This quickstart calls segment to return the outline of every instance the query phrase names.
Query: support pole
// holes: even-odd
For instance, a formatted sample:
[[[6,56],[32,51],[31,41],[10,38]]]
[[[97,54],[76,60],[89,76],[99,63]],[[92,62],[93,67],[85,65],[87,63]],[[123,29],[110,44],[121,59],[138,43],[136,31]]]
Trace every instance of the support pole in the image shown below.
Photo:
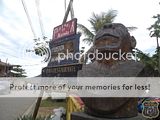
[[[75,18],[74,17],[74,11],[73,6],[73,2],[72,2],[70,7],[71,19]]]
[[[44,91],[41,91],[40,93],[40,97],[38,97],[35,108],[33,114],[33,120],[35,120],[37,116],[39,109],[42,99]]]
[[[70,12],[73,1],[74,0],[70,0],[69,4],[67,8],[67,10],[64,17],[62,24],[64,24],[67,20],[69,13]]]

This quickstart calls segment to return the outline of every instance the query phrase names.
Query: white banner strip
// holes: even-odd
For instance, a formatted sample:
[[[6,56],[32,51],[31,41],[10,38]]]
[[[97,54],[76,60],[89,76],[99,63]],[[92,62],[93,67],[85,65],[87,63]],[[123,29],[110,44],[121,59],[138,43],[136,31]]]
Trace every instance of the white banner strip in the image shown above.
[[[160,78],[158,77],[68,77],[51,78],[53,77],[47,78],[43,77],[39,78],[0,78],[0,97],[37,97],[42,96],[63,97],[67,97],[67,96],[72,94],[76,95],[80,97],[160,97]]]

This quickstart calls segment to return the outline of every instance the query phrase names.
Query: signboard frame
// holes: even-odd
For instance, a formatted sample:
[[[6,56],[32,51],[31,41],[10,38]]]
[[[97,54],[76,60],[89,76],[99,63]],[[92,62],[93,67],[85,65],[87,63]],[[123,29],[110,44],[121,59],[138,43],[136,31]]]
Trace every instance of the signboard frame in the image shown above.
[[[53,48],[63,45],[68,42],[69,44],[69,42],[73,44],[72,48],[73,52],[72,50],[71,54],[79,53],[80,52],[79,47],[79,40],[81,35],[79,34],[75,34],[77,35],[73,35],[69,37],[59,40],[57,43],[51,43],[50,47],[52,56],[51,55],[51,59],[48,65],[49,66],[55,66],[64,65],[75,64],[73,63],[77,64],[79,61],[79,59],[75,59],[78,58],[79,58],[78,54],[76,56],[76,58],[73,57],[74,58],[70,58],[62,60],[58,61],[60,60],[55,61],[57,60],[53,60],[56,58],[53,58],[53,54],[55,53],[53,50]],[[68,48],[66,51],[65,49],[66,52],[68,49],[68,54],[70,51]],[[58,56],[57,57],[58,59]]]
[[[52,41],[55,42],[60,39],[62,39],[66,37],[68,37],[72,35],[76,34],[77,30],[77,19],[75,18],[69,21],[54,28],[52,37]]]
[[[82,64],[73,64],[69,65],[65,65],[53,67],[51,65],[49,68],[49,66],[42,69],[42,77],[77,77],[78,72],[77,74],[77,72],[82,69]]]

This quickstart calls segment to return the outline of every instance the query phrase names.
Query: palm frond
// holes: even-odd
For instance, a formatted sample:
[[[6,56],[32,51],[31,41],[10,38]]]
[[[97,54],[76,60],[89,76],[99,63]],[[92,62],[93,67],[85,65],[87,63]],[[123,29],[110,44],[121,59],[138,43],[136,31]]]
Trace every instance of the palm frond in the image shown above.
[[[86,27],[84,25],[80,24],[77,25],[80,30],[82,33],[86,38],[82,40],[88,43],[89,44],[91,44],[93,41],[93,39],[95,35],[98,31],[99,30],[107,23],[112,23],[117,15],[117,11],[115,10],[110,10],[107,12],[103,12],[99,14],[92,13],[92,15],[90,19],[88,21],[90,22],[91,26],[91,31]]]
[[[133,27],[127,27],[128,31],[130,31],[130,32],[135,30],[139,28],[135,27],[131,26]]]
[[[77,26],[81,32],[82,32],[84,36],[90,39],[93,39],[95,35],[86,27],[83,25],[78,23]]]
[[[90,25],[91,23],[92,28],[95,33],[104,26],[104,24],[108,23],[112,23],[117,15],[117,11],[115,10],[110,10],[107,12],[103,12],[100,14],[98,14],[92,13],[92,17],[89,19]]]
[[[92,44],[94,39],[86,38],[84,38],[83,41],[87,43],[89,45],[91,45]]]
[[[152,68],[155,69],[157,65],[157,60],[154,59],[153,56],[151,58],[149,54],[144,53],[138,49],[137,48],[135,49],[137,53],[137,56],[144,65]]]

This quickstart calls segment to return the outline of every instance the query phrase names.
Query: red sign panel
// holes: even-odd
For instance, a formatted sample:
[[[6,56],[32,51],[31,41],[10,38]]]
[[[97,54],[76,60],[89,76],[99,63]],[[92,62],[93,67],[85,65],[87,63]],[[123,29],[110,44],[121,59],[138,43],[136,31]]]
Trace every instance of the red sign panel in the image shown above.
[[[52,36],[53,41],[54,41],[61,38],[76,34],[77,24],[77,19],[75,19],[77,18],[73,19],[61,25],[54,28],[53,33],[53,38]]]

